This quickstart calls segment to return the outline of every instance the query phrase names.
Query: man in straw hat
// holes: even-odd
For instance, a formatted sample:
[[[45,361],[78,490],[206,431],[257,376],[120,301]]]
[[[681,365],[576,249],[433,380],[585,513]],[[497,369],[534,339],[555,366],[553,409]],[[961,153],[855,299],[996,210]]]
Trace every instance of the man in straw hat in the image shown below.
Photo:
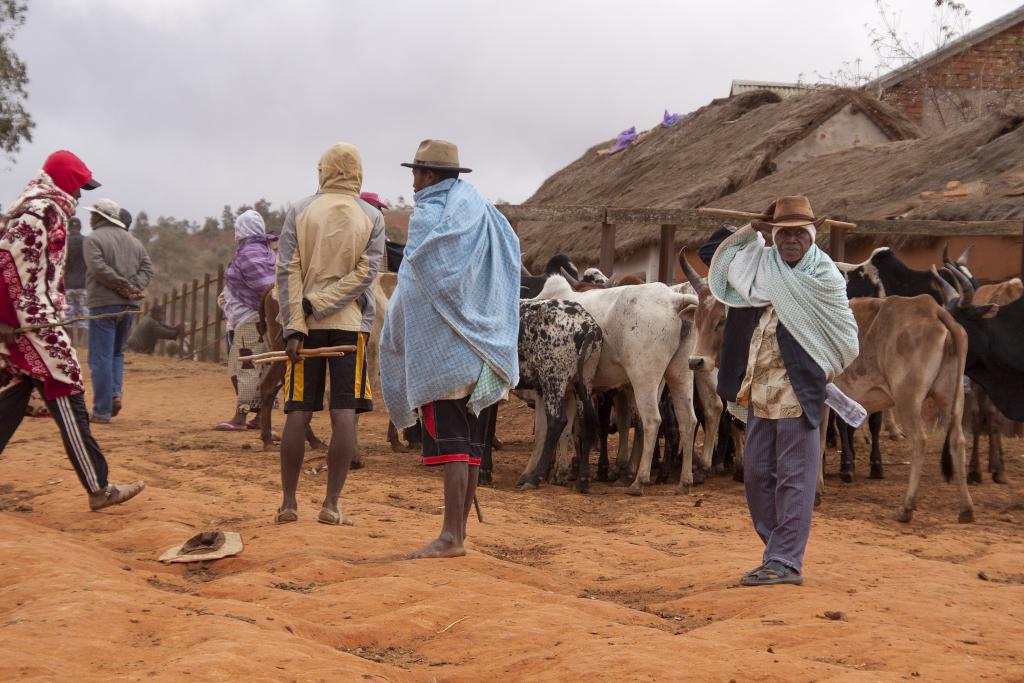
[[[279,524],[298,520],[296,490],[304,458],[306,430],[315,411],[323,411],[327,372],[331,373],[329,406],[332,432],[327,454],[328,474],[326,494],[317,521],[328,525],[352,524],[343,514],[339,498],[356,451],[356,414],[373,410],[372,398],[365,360],[368,334],[374,315],[374,296],[368,291],[382,263],[384,248],[384,219],[379,210],[359,198],[363,171],[357,147],[340,141],[327,149],[318,162],[319,192],[296,203],[288,212],[279,240],[276,271],[278,294],[288,357],[284,382],[286,419],[281,440],[281,477],[283,498],[274,520]],[[357,346],[357,351],[340,357],[301,358],[299,348],[313,349],[345,345]]]
[[[744,460],[745,492],[756,532],[765,544],[763,563],[740,579],[743,585],[801,584],[803,557],[810,530],[820,456],[819,425],[823,415],[827,384],[847,367],[858,355],[857,326],[846,297],[845,281],[829,256],[815,245],[817,221],[806,196],[780,197],[765,213],[766,222],[756,221],[732,233],[718,231],[719,244],[712,259],[707,283],[713,295],[729,307],[719,365],[719,394],[727,401],[747,409]],[[761,230],[771,233],[773,246],[768,248]]]
[[[90,207],[92,232],[85,238],[84,249],[87,271],[87,299],[91,316],[138,311],[143,294],[154,274],[151,261],[144,247],[138,239],[129,233],[124,210],[112,199],[100,199]],[[124,368],[124,355],[133,315],[90,320],[89,333],[89,363],[93,393],[92,422],[106,424],[121,411]]]
[[[423,465],[444,467],[444,520],[440,536],[408,556],[412,558],[456,557],[465,554],[466,521],[474,498],[489,416],[480,414],[504,398],[518,382],[519,279],[521,258],[518,240],[507,220],[470,185],[458,177],[471,170],[460,165],[456,145],[439,139],[422,141],[412,162],[402,165],[412,169],[416,206],[410,218],[408,239],[395,293],[390,301],[381,337],[381,377],[383,393],[392,421],[399,429],[414,425],[418,409],[423,429]]]
[[[100,187],[85,164],[75,155],[63,149],[49,156],[43,167],[8,211],[0,228],[0,278],[6,285],[0,289],[0,454],[21,423],[34,388],[44,397],[48,411],[59,427],[67,454],[88,496],[91,509],[96,510],[127,501],[142,491],[145,485],[142,481],[127,485],[110,484],[107,479],[108,465],[91,433],[78,358],[62,323],[64,302],[61,286],[65,268],[67,225],[75,211],[81,191]],[[50,325],[44,329],[16,331],[34,325]]]

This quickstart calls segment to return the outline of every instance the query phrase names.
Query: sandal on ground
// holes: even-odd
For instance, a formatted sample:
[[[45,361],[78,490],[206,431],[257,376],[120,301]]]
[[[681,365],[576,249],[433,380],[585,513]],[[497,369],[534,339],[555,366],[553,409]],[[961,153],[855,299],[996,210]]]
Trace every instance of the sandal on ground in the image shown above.
[[[290,509],[279,509],[276,514],[274,520],[276,524],[282,524],[296,522],[298,521],[298,515],[297,510],[288,508]]]
[[[231,422],[223,422],[216,425],[213,429],[216,431],[244,431],[247,427],[235,424]]]
[[[761,564],[756,567],[745,574],[744,573],[744,577],[750,577],[755,575],[764,568],[766,563],[762,562]]]
[[[343,516],[340,512],[336,513],[326,508],[321,508],[318,518],[318,522],[330,525],[339,525],[354,526],[353,520]]]
[[[796,571],[775,560],[770,560],[754,573],[741,578],[740,584],[744,586],[760,586],[785,584],[794,585],[802,585],[803,577]]]

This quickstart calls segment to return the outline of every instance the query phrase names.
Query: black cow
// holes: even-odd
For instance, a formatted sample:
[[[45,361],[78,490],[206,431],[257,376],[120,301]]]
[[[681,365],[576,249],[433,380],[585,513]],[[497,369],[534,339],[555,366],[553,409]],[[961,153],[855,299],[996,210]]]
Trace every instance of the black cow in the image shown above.
[[[954,277],[955,289],[946,283],[939,285],[948,310],[968,334],[968,347],[965,374],[984,389],[989,398],[1002,413],[1012,420],[1024,421],[1024,346],[1019,342],[1024,336],[1024,296],[1006,305],[990,304],[974,305],[973,300],[975,288],[963,274],[947,268],[947,272]]]
[[[550,259],[545,267],[543,275],[533,277],[523,266],[522,270],[520,299],[531,299],[540,294],[548,277],[554,274],[562,274],[563,268],[574,280],[579,277],[577,268],[569,256],[563,253],[559,253]]]

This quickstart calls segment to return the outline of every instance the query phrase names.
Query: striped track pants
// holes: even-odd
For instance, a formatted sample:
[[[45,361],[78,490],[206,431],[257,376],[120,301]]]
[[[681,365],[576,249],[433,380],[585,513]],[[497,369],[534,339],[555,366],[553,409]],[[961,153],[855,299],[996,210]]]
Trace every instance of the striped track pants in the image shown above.
[[[69,396],[45,401],[48,410],[56,422],[61,433],[66,452],[84,488],[91,493],[103,489],[107,484],[108,466],[100,448],[91,434],[88,410],[82,392]],[[43,385],[40,381],[27,379],[9,388],[0,397],[0,453],[4,452],[5,447],[23,420],[34,387],[43,396]]]

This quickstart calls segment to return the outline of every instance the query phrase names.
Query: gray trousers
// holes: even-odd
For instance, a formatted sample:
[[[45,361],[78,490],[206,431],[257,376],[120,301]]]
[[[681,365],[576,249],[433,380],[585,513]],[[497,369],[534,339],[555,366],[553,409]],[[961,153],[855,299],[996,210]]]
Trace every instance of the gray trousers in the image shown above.
[[[809,536],[816,488],[820,442],[818,429],[810,427],[804,417],[773,420],[757,418],[751,410],[745,431],[744,474],[746,497],[755,529],[765,544],[763,561],[775,560],[799,572]]]

